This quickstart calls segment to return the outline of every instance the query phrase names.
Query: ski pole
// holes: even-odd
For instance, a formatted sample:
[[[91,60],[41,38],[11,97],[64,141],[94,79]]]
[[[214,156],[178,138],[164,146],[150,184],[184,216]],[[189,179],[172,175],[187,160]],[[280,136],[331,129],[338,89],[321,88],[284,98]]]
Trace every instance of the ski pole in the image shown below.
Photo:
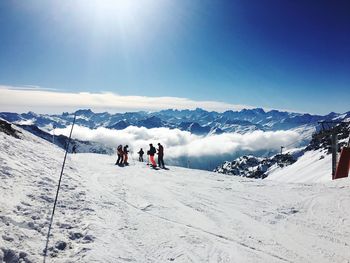
[[[47,262],[46,261],[48,247],[50,236],[51,229],[56,206],[58,198],[59,191],[60,189],[61,181],[64,169],[69,146],[71,139],[72,133],[76,118],[76,114],[75,113],[74,117],[70,133],[68,141],[66,144],[66,146],[64,158],[61,171],[57,188],[56,195],[52,212],[49,224],[48,232],[47,234],[45,247],[44,252],[43,263]]]

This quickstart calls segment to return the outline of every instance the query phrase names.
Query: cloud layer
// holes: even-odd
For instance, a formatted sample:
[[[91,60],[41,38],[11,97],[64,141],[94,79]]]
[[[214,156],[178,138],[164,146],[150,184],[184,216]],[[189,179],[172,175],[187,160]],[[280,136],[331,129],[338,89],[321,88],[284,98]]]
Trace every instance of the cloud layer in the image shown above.
[[[123,96],[109,92],[97,93],[81,92],[77,93],[61,92],[43,89],[39,87],[28,86],[22,87],[0,86],[0,111],[22,112],[31,111],[46,113],[60,113],[66,111],[73,111],[82,108],[89,108],[95,111],[106,111],[119,112],[144,110],[149,111],[153,111],[172,108],[175,109],[194,109],[198,107],[208,110],[214,110],[220,112],[228,110],[240,110],[244,108],[252,108],[254,107],[243,105],[236,105],[222,102],[212,101],[196,101],[185,98],[173,97],[157,97],[135,96]]]
[[[278,151],[281,145],[287,145],[300,139],[299,133],[292,131],[279,131],[271,132],[256,131],[246,134],[230,133],[226,133],[218,135],[200,136],[176,129],[160,128],[149,129],[141,127],[135,127],[131,126],[123,130],[118,131],[104,128],[90,129],[86,127],[78,126],[74,126],[73,138],[99,142],[114,147],[120,144],[125,145],[127,143],[132,151],[136,152],[141,148],[147,151],[149,147],[149,142],[155,145],[159,142],[165,146],[165,159],[171,164],[176,164],[185,166],[189,159],[198,168],[206,168],[210,165],[204,163],[210,161],[213,165],[219,163],[229,158],[233,158],[247,152],[251,153],[271,151]],[[54,134],[60,134],[69,135],[70,127],[62,129],[56,129]],[[135,152],[133,157],[137,158]]]

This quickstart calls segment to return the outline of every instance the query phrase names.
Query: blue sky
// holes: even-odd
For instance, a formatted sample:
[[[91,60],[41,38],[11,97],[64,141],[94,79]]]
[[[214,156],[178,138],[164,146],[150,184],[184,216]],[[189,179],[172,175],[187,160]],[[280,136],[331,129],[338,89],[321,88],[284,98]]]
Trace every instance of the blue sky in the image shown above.
[[[324,114],[331,111],[342,112],[349,111],[350,63],[350,1],[344,1],[238,0],[217,1],[205,0],[128,0],[96,0],[26,1],[0,1],[0,85],[15,86],[33,85],[64,92],[88,92],[95,93],[107,91],[124,96],[179,97],[197,101],[219,101],[231,104],[238,104]]]

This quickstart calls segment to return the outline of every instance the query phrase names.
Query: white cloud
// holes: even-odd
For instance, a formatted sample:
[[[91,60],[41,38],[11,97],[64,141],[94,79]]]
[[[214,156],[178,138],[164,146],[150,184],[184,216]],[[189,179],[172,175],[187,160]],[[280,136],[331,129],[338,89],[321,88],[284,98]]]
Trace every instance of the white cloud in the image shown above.
[[[153,143],[155,147],[159,141],[165,148],[165,156],[168,163],[184,165],[184,160],[190,159],[197,160],[198,163],[210,160],[214,163],[223,161],[225,158],[237,156],[245,152],[259,152],[273,150],[279,150],[281,145],[287,145],[300,139],[300,134],[294,131],[270,131],[266,132],[260,131],[256,131],[246,134],[230,133],[226,133],[218,135],[200,136],[176,129],[162,128],[157,128],[149,129],[142,127],[137,127],[131,126],[123,130],[118,131],[105,128],[90,129],[86,127],[79,126],[74,126],[73,138],[84,140],[96,141],[116,148],[120,144],[128,144],[132,151],[137,152],[141,147],[147,151],[149,147],[149,143]],[[62,129],[56,129],[54,134],[60,134],[69,135],[70,127]],[[197,167],[203,167],[203,163]]]
[[[35,86],[16,87],[0,85],[0,111],[7,111],[18,112],[31,111],[47,113],[60,113],[64,111],[73,111],[82,108],[89,108],[95,111],[111,111],[115,112],[144,110],[149,111],[154,111],[164,109],[194,109],[198,107],[208,110],[212,110],[221,112],[228,110],[240,110],[244,108],[252,108],[254,107],[243,105],[236,105],[222,102],[212,101],[197,101],[186,98],[172,97],[157,97],[135,96],[123,96],[109,92],[98,93],[82,92],[77,93],[61,92],[45,89]]]
[[[58,91],[55,89],[46,88],[36,85],[26,85],[18,87],[10,86],[4,86],[0,85],[0,89],[4,89],[19,90],[36,91]]]

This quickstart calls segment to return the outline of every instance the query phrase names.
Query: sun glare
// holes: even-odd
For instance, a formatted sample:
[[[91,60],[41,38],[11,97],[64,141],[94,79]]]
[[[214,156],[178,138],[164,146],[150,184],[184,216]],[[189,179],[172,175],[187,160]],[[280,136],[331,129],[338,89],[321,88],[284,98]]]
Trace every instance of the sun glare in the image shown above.
[[[105,18],[106,19],[115,19],[120,22],[125,23],[132,22],[132,20],[138,18],[142,19],[144,17],[140,17],[141,13],[140,11],[145,8],[145,1],[121,0],[107,0],[97,1],[95,0],[90,7],[97,13],[101,15],[101,19]]]
[[[143,24],[148,22],[152,17],[159,15],[158,10],[160,6],[161,1],[149,0],[91,0],[89,1],[80,1],[80,6],[78,12],[81,12],[82,15],[86,15],[91,16],[95,23],[98,23],[104,26],[114,26],[116,22],[121,26],[126,26],[130,27],[139,26]]]
[[[76,17],[76,21],[88,32],[92,32],[94,39],[93,41],[103,41],[116,39],[120,40],[126,44],[133,44],[147,41],[148,35],[151,31],[158,27],[162,18],[167,1],[147,0],[92,0],[84,1],[80,0],[74,9],[74,16]]]

